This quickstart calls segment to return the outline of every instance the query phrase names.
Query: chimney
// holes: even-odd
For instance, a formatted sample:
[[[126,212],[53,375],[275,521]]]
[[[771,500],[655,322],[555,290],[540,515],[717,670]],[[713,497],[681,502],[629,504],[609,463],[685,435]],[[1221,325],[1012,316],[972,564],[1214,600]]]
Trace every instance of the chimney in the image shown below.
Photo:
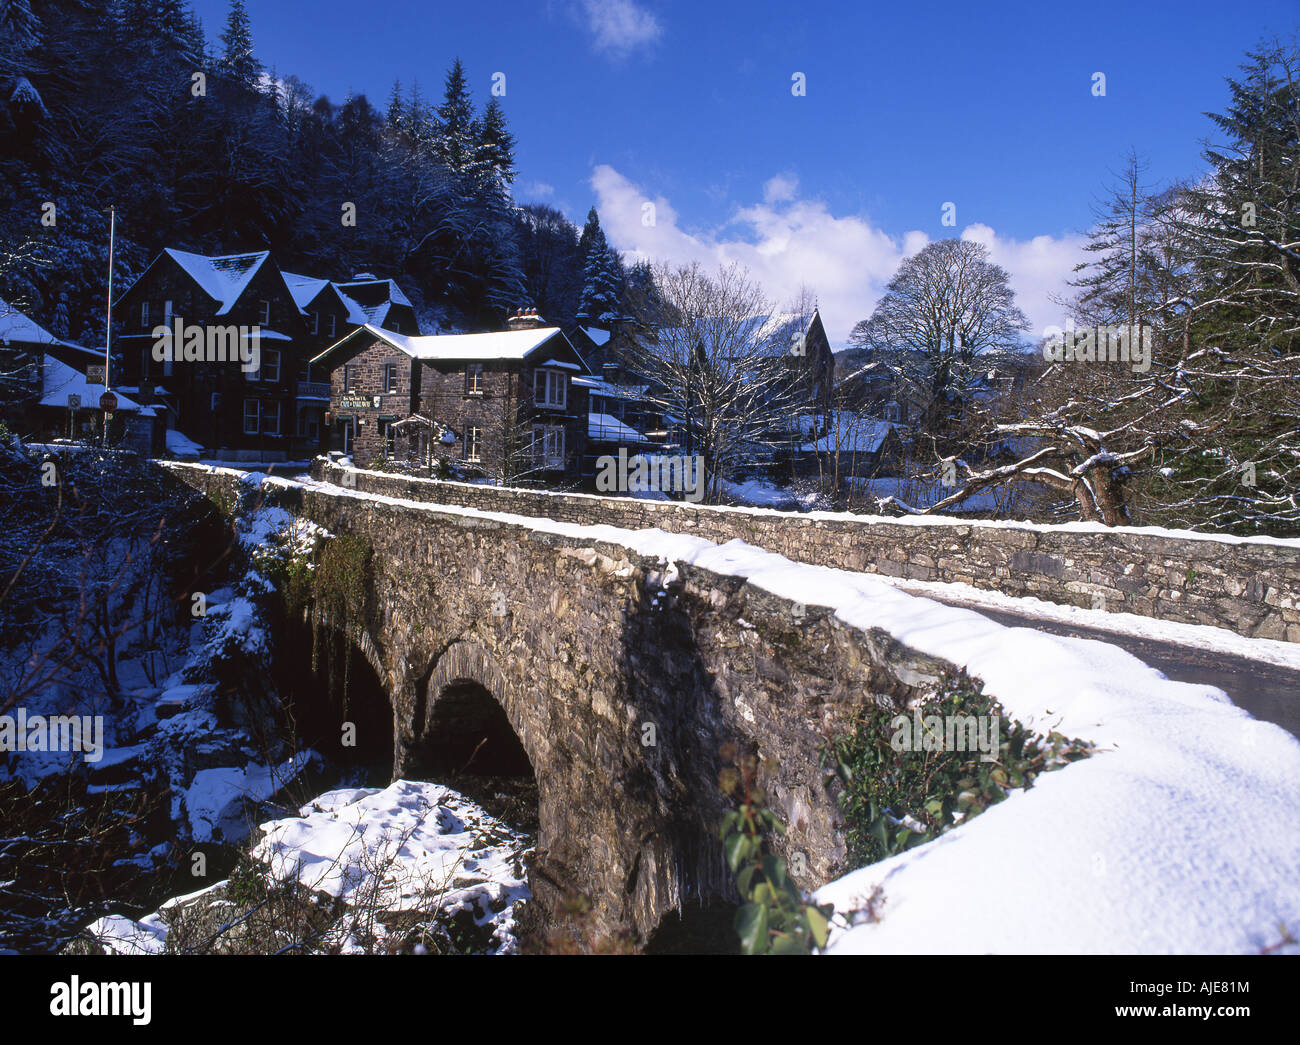
[[[507,318],[507,330],[511,331],[540,328],[546,325],[535,309],[517,309],[515,313]]]

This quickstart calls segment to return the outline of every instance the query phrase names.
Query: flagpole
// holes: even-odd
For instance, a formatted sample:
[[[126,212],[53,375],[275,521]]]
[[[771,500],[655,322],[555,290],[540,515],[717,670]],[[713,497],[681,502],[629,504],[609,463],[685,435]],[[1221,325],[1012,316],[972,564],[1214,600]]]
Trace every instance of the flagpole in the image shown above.
[[[110,390],[110,356],[111,334],[112,296],[112,283],[115,237],[115,207],[110,205],[110,249],[108,261],[108,282],[105,347],[105,362],[104,391],[106,395]],[[104,413],[103,445],[107,447],[108,429],[108,414]]]

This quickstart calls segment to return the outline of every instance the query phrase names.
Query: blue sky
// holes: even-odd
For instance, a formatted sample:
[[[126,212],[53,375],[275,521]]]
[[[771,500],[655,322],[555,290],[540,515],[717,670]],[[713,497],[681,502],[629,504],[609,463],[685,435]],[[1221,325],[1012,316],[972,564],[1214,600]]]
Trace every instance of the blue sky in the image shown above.
[[[293,74],[338,102],[352,89],[383,107],[395,78],[436,96],[453,57],[461,57],[481,105],[496,73],[505,73],[505,108],[518,141],[518,200],[549,202],[580,222],[594,202],[616,248],[668,261],[741,261],[779,304],[807,283],[817,294],[833,341],[842,342],[854,322],[866,316],[901,258],[933,239],[955,234],[981,239],[1008,270],[1035,330],[1064,318],[1048,298],[1070,272],[1096,196],[1131,147],[1147,160],[1152,183],[1197,174],[1210,123],[1201,113],[1224,107],[1227,77],[1261,36],[1300,30],[1300,6],[1293,0],[1259,0],[1233,5],[1196,0],[1086,3],[801,3],[724,0],[554,0],[544,3],[419,3],[408,0],[316,0],[310,5],[248,0],[258,57],[280,75]],[[194,0],[211,41],[224,26],[227,0]],[[956,228],[941,225],[942,206],[956,204]],[[1095,72],[1105,73],[1105,97],[1091,93]],[[806,95],[792,95],[793,74],[806,76]]]

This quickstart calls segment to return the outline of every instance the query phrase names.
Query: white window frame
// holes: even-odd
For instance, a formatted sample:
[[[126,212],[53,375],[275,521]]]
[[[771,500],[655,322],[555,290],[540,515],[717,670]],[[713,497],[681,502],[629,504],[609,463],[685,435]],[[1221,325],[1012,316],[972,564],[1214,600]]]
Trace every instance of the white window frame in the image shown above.
[[[563,409],[567,407],[567,375],[564,371],[540,367],[534,371],[534,402],[536,406],[547,408]],[[539,378],[542,378],[542,395],[538,395]]]
[[[560,469],[564,467],[565,444],[565,427],[560,425],[536,424],[532,426],[533,433],[532,454],[534,466],[539,466],[546,469]]]
[[[243,404],[243,434],[251,435],[260,433],[261,409],[261,400],[246,398]],[[252,427],[250,429],[250,407],[254,408],[251,412]]]
[[[261,418],[261,432],[268,435],[281,435],[281,423],[282,407],[279,401],[269,400],[262,403]]]
[[[260,321],[262,325],[269,326],[270,322],[271,302],[268,300],[260,300]]]
[[[281,376],[281,353],[279,349],[263,349],[259,362],[259,376],[261,380],[279,383]],[[273,369],[274,377],[268,372]]]
[[[353,376],[352,374],[353,368],[352,364],[345,364],[343,368],[342,392],[347,393],[352,391]]]
[[[150,311],[149,302],[147,299],[141,302],[141,316],[140,325],[142,329],[149,329],[149,315]]]
[[[481,463],[482,443],[482,427],[476,424],[466,426],[465,442],[466,452],[466,461],[470,463]]]
[[[382,394],[400,394],[400,374],[398,362],[389,362],[384,364]]]
[[[330,314],[329,319],[329,337],[337,337],[337,318],[335,314]]]
[[[466,394],[474,396],[482,396],[484,392],[484,377],[485,369],[483,364],[468,364],[466,378]]]

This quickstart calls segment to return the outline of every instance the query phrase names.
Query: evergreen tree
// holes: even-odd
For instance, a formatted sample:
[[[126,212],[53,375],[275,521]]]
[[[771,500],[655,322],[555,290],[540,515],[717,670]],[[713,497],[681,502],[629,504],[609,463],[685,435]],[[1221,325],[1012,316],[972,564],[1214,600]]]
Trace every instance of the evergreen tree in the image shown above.
[[[461,61],[457,58],[447,76],[443,101],[436,109],[436,136],[434,142],[434,156],[454,174],[466,174],[471,172],[476,162],[476,140],[478,136],[472,101]]]
[[[490,98],[478,127],[478,147],[481,159],[481,165],[490,170],[501,183],[507,186],[512,184],[516,176],[514,157],[515,140],[507,126],[503,108],[496,96]]]
[[[394,141],[398,138],[407,125],[407,118],[403,106],[400,79],[395,79],[388,103],[385,118],[385,126],[388,133]]]
[[[580,314],[585,314],[597,326],[609,327],[618,321],[622,314],[621,309],[622,289],[613,252],[604,241],[603,232],[598,241],[594,242],[588,253],[584,270],[584,283],[581,300]]]
[[[228,81],[241,90],[252,93],[259,90],[262,67],[254,55],[251,22],[243,0],[232,0],[225,31],[219,36],[224,46],[219,68]]]

